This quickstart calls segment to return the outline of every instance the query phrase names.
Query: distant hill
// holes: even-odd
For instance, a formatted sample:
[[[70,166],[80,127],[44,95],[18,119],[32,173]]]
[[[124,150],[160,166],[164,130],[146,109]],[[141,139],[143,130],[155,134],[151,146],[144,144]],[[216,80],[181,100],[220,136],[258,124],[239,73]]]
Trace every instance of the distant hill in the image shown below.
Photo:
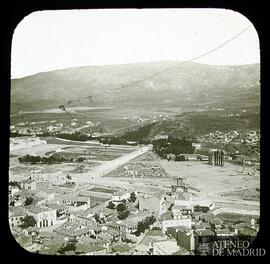
[[[224,132],[235,130],[239,131],[260,130],[260,116],[259,112],[253,111],[250,109],[252,111],[245,112],[238,116],[230,116],[226,114],[226,111],[212,111],[214,110],[197,112],[198,111],[190,112],[185,112],[181,114],[175,116],[167,120],[158,121],[153,123],[134,128],[124,134],[123,138],[127,140],[133,140],[137,141],[144,140],[149,140],[153,139],[157,135],[169,135],[175,137],[187,138],[191,139],[191,138],[200,136],[205,135],[217,130]]]
[[[70,106],[103,106],[107,105],[114,106],[173,106],[194,108],[202,106],[234,106],[259,105],[260,97],[260,65],[258,64],[235,66],[223,66],[207,65],[196,63],[186,63],[156,76],[143,82],[119,90],[120,87],[137,81],[174,66],[181,62],[173,61],[165,61],[161,62],[141,63],[123,65],[105,66],[93,66],[72,68],[41,73],[18,79],[12,79],[11,84],[11,111],[16,112],[22,110],[36,110],[50,108],[54,108],[69,101]]]

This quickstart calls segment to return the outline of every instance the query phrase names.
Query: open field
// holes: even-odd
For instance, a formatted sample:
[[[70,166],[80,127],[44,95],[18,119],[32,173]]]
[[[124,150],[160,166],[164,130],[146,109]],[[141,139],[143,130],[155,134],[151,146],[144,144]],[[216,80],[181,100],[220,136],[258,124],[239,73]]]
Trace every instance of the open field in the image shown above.
[[[129,190],[133,190],[137,189],[141,192],[152,194],[156,194],[170,191],[170,186],[172,183],[172,177],[185,177],[190,188],[194,200],[202,200],[215,202],[219,206],[225,208],[232,208],[232,212],[241,212],[245,215],[250,209],[250,212],[254,212],[254,215],[258,215],[259,211],[259,202],[260,194],[259,189],[260,181],[259,172],[254,176],[248,175],[248,172],[252,172],[252,167],[246,168],[244,173],[242,173],[242,166],[228,163],[223,167],[209,165],[205,162],[195,161],[179,162],[159,160],[159,165],[163,168],[166,173],[166,177],[160,179],[158,176],[153,174],[152,178],[140,177],[140,181],[135,177],[126,175],[125,177],[118,177],[108,178],[114,171],[100,178],[91,179],[91,183],[105,186],[118,187],[124,188]],[[123,165],[128,167],[130,163],[135,166],[136,162],[141,163],[144,157],[148,156],[149,152]]]
[[[178,177],[186,177],[188,185],[200,191],[194,193],[195,195],[194,199],[206,200],[220,202],[222,207],[227,206],[235,208],[240,210],[244,208],[248,210],[255,210],[259,211],[259,194],[260,178],[258,170],[255,176],[248,175],[249,172],[252,173],[252,167],[246,168],[244,173],[242,173],[242,166],[229,163],[225,163],[224,167],[213,166],[208,164],[205,162],[170,162],[164,161],[163,165],[165,169],[171,176]],[[227,201],[227,205],[223,204]]]
[[[246,166],[245,173],[242,173],[242,166],[226,162],[224,167],[212,166],[206,162],[194,161],[176,162],[163,160],[152,151],[150,146],[139,147],[123,146],[107,146],[99,144],[72,145],[74,144],[51,144],[36,146],[30,149],[22,149],[14,152],[10,158],[10,170],[11,180],[16,176],[24,178],[32,171],[37,171],[40,173],[52,173],[56,171],[61,171],[71,175],[73,180],[77,183],[78,186],[83,192],[84,186],[95,185],[100,192],[106,188],[123,189],[131,191],[138,190],[143,193],[159,195],[164,192],[169,192],[172,181],[172,177],[182,177],[186,178],[194,199],[213,201],[225,208],[229,207],[239,211],[247,209],[248,210],[259,211],[260,183],[259,171],[252,177],[253,167]],[[80,162],[65,162],[51,165],[45,164],[40,164],[32,165],[18,163],[18,156],[27,154],[36,155],[43,155],[49,152],[49,156],[55,153],[72,158],[84,157],[86,161]],[[91,190],[91,197],[98,203],[108,198],[111,194],[107,189],[103,193]]]
[[[39,145],[28,148],[15,150],[11,152],[10,161],[10,179],[21,179],[29,176],[31,172],[37,172],[43,174],[61,171],[65,173],[78,173],[80,174],[88,171],[94,167],[100,168],[99,166],[104,163],[107,168],[106,161],[121,159],[121,157],[138,150],[140,148],[128,146],[106,146],[99,144],[75,145],[71,144],[67,145],[57,144],[46,144],[44,145]],[[35,164],[29,164],[19,163],[18,158],[27,154],[31,155],[48,156],[56,154],[69,160],[68,162],[64,162],[51,164],[43,164],[39,163]],[[83,162],[73,161],[78,159],[80,157],[84,158]]]
[[[82,107],[76,106],[78,107],[67,107],[66,110],[67,112],[71,112],[74,113],[74,111],[81,111],[98,110],[112,109],[115,107]],[[21,111],[21,114],[25,114],[46,113],[63,113],[65,112],[61,109],[57,108],[52,108],[50,109],[46,109],[38,111]]]
[[[43,155],[48,152],[59,150],[63,147],[64,147],[64,145],[56,144],[45,144],[43,145],[39,145],[33,146],[30,148],[25,148],[11,151],[10,155],[11,154],[19,156],[22,156],[27,154],[32,155]]]

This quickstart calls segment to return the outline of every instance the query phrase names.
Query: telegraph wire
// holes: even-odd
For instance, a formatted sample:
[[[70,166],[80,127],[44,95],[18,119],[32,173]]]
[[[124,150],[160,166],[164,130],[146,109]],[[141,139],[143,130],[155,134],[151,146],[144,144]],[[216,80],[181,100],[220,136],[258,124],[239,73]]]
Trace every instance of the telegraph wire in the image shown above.
[[[117,89],[115,90],[118,91],[119,91],[125,88],[130,87],[143,82],[150,79],[163,73],[171,70],[180,66],[194,61],[202,58],[210,54],[223,47],[232,41],[237,38],[251,28],[251,26],[249,26],[232,37],[226,41],[219,45],[213,49],[209,50],[209,51],[198,56],[192,58],[186,61],[182,62],[158,72],[151,75],[143,79],[136,81],[133,82],[129,84],[124,85]],[[62,109],[66,114],[69,114],[67,110],[62,108],[66,106],[64,106],[64,105],[63,105],[58,108]],[[73,102],[78,101],[80,102],[82,98],[81,99],[69,101],[67,104],[69,105]],[[92,96],[89,96],[85,98],[91,99]],[[110,100],[112,100],[112,95],[111,93]]]
[[[249,29],[252,27],[250,26],[249,26],[235,35],[231,38],[226,41],[213,49],[207,52],[186,61],[182,62],[170,67],[163,70],[159,72],[153,74],[145,78],[134,82],[123,86],[115,90],[118,91],[124,89],[124,88],[132,86],[138,84],[154,77],[161,74],[174,68],[176,68],[184,64],[197,60],[210,54],[223,47],[241,35]]]

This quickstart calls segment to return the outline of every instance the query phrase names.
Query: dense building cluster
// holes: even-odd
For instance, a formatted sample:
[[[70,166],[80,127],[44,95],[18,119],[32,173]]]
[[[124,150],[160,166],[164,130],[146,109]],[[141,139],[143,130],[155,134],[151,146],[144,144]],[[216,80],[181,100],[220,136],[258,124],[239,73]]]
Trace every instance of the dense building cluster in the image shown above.
[[[45,185],[31,180],[26,180],[19,182],[10,182],[10,225],[14,236],[21,245],[28,250],[44,254],[109,255],[159,255],[196,254],[198,238],[204,236],[215,236],[256,235],[258,228],[258,216],[244,216],[237,222],[227,214],[226,208],[222,208],[213,201],[193,199],[185,179],[175,178],[171,185],[178,188],[172,188],[171,194],[159,193],[151,195],[144,194],[138,190],[130,192],[92,186],[89,190],[93,193],[104,192],[108,194],[105,202],[93,203],[90,197],[81,196],[82,192],[56,187],[49,184]],[[126,212],[125,216],[121,217]]]

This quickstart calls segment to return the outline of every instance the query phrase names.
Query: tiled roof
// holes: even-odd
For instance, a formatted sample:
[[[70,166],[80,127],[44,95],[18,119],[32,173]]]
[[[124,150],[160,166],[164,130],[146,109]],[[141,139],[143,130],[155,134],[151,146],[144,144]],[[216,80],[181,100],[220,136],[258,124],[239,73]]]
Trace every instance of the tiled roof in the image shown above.
[[[86,253],[99,251],[104,250],[105,250],[105,248],[99,245],[88,245],[79,243],[78,245],[77,243],[76,252],[82,252]]]
[[[91,199],[88,197],[76,196],[68,195],[64,195],[60,197],[59,196],[58,200],[64,200],[78,202],[87,202]]]
[[[20,182],[22,183],[29,184],[36,181],[33,180],[31,179],[25,179]]]
[[[120,244],[112,246],[112,250],[115,252],[117,252],[121,253],[129,251],[131,248],[126,244]]]
[[[11,216],[15,217],[20,216],[24,216],[25,214],[25,210],[20,206],[12,206],[14,207],[9,207],[9,212]]]
[[[58,227],[53,231],[55,232],[62,235],[69,237],[75,237],[86,234],[90,233],[93,229],[88,227],[81,226],[75,223],[68,222],[59,227]]]
[[[53,211],[54,209],[49,208],[45,207],[37,206],[29,206],[28,208],[27,206],[27,211],[37,214],[43,212]]]
[[[180,210],[187,209],[187,206],[185,205],[173,205],[172,210]]]
[[[210,230],[199,230],[195,232],[200,236],[214,236],[214,232]]]
[[[217,231],[216,229],[216,234],[232,234],[233,232],[228,229],[218,229]]]
[[[159,220],[161,221],[165,220],[169,220],[173,219],[172,213],[169,211],[166,212],[161,215],[160,214]]]

